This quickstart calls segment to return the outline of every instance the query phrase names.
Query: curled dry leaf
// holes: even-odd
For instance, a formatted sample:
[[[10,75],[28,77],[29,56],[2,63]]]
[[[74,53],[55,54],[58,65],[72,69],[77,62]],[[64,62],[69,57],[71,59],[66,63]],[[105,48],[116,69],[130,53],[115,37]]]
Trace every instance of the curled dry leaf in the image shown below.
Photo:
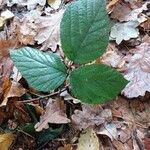
[[[82,111],[80,110],[75,110],[74,114],[72,116],[72,120],[75,127],[80,130],[85,129],[91,126],[98,125],[102,124],[103,123],[108,119],[111,120],[112,118],[111,110],[107,109],[101,110],[103,109],[99,106],[96,106],[82,105]]]
[[[69,94],[67,90],[63,91],[61,94],[60,92],[60,96],[64,98],[64,100],[69,101],[69,100],[73,100],[74,105],[75,104],[80,103],[80,100],[77,99],[73,97]]]
[[[110,37],[115,40],[116,40],[116,43],[119,44],[124,40],[126,41],[132,38],[137,38],[139,34],[139,30],[136,28],[139,24],[138,21],[128,21],[130,22],[122,23],[117,23],[113,26],[111,30]]]
[[[122,92],[123,94],[129,98],[132,98],[140,96],[144,96],[146,91],[150,92],[150,38],[147,38],[147,40],[139,46],[137,47],[134,55],[132,56],[130,61],[127,67],[128,67],[127,73],[126,73],[124,77],[128,80],[130,81],[127,85]]]
[[[6,85],[4,82],[3,93],[3,98],[4,98],[1,104],[0,103],[0,107],[5,106],[6,106],[8,99],[8,98],[13,97],[19,97],[23,95],[24,93],[25,95],[26,90],[22,87],[20,83],[12,81],[13,82],[6,80]]]
[[[111,123],[106,124],[108,123],[106,123],[98,129],[96,133],[99,134],[108,136],[112,141],[114,140],[118,140],[118,132],[115,124]]]
[[[69,120],[64,112],[64,103],[60,103],[62,102],[59,100],[53,101],[55,100],[49,99],[49,101],[46,106],[46,110],[44,114],[40,117],[40,122],[38,122],[35,126],[35,130],[37,131],[41,131],[43,129],[47,129],[49,127],[48,123],[59,124],[65,124],[70,122],[70,118]]]

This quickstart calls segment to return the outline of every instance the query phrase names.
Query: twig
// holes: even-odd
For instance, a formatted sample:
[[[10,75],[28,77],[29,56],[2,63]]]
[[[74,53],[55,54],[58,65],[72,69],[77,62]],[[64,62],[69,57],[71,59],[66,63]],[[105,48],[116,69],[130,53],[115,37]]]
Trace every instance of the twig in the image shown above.
[[[135,129],[133,132],[133,135],[140,150],[144,150],[144,146],[141,141],[138,137],[137,135],[137,131]]]
[[[41,99],[46,98],[59,94],[60,91],[58,91],[44,96],[41,96],[37,98],[26,100],[20,102],[26,103],[29,103],[35,101],[37,101]]]
[[[55,95],[59,94],[61,92],[65,91],[68,85],[67,85],[61,90],[59,90],[53,93],[47,94],[49,95],[41,96],[40,96],[37,98],[27,100],[21,101],[19,102],[28,103],[32,102],[37,101],[44,98],[48,98]]]

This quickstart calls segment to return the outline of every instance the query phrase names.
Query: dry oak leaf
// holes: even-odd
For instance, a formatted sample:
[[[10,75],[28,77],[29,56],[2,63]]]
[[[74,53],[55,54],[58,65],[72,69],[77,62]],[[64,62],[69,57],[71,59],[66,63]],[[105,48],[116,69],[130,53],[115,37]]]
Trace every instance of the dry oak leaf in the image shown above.
[[[11,145],[15,139],[15,135],[11,133],[6,133],[4,134],[0,134],[0,150],[9,150],[9,149]]]
[[[130,8],[128,4],[121,2],[120,2],[115,5],[113,10],[111,14],[111,18],[119,20],[121,22],[125,21],[127,19],[125,17],[129,15],[132,9]]]
[[[7,104],[8,98],[13,97],[19,97],[23,95],[24,93],[25,95],[26,90],[22,87],[20,83],[13,81],[10,83],[8,84],[10,85],[6,84],[6,87],[7,85],[6,90],[4,86],[4,93],[3,98],[4,98],[1,104],[0,103],[0,107],[8,105]],[[9,82],[8,80],[7,82]]]
[[[10,29],[12,33],[15,31],[14,35],[18,37],[19,42],[25,45],[29,44],[32,45],[36,42],[35,41],[34,39],[37,34],[37,29],[34,22],[35,22],[36,19],[40,17],[41,13],[39,10],[32,10],[27,13],[23,15],[24,16],[20,18],[16,17],[18,16],[14,17],[12,24],[11,22],[11,27]]]
[[[72,118],[72,123],[74,124],[75,128],[79,129],[80,130],[85,129],[91,126],[103,124],[107,119],[111,120],[112,119],[112,115],[111,110],[107,109],[101,110],[103,109],[99,106],[82,105],[82,111],[80,110],[75,110],[74,113],[71,118]]]
[[[113,123],[105,123],[103,126],[99,127],[99,128],[96,132],[97,134],[104,135],[108,136],[112,141],[114,140],[118,140],[118,132],[115,124]]]
[[[38,122],[35,126],[35,130],[38,131],[42,131],[40,130],[45,129],[49,128],[49,127],[48,123],[59,124],[65,124],[70,122],[70,119],[67,118],[67,116],[63,110],[65,108],[62,108],[62,105],[64,105],[64,103],[62,104],[60,100],[57,100],[55,101],[51,99],[50,98],[46,106],[46,110],[44,114],[41,116],[40,117],[40,122]]]
[[[42,44],[41,50],[47,50],[45,49],[49,48],[53,51],[56,51],[57,45],[60,45],[60,24],[64,11],[65,10],[60,10],[60,11],[53,14],[50,15],[52,16],[43,16],[36,18],[35,23],[37,29],[37,33],[38,33],[35,37],[35,42],[36,40],[38,44]]]
[[[101,57],[100,62],[104,63],[111,66],[115,68],[119,68],[120,69],[124,66],[125,62],[125,61],[122,55],[118,53],[118,49],[116,48],[114,44],[110,44],[110,42],[107,49],[107,52]]]
[[[116,23],[111,29],[110,37],[112,40],[116,40],[116,43],[119,44],[124,40],[126,41],[132,38],[137,38],[139,34],[139,30],[136,28],[139,24],[139,22],[137,21],[128,21],[130,22],[120,23]]]
[[[146,92],[146,91],[150,92],[150,38],[145,42],[143,43],[139,46],[137,48],[134,55],[132,56],[130,61],[128,65],[127,64],[128,69],[127,72],[124,77],[128,80],[130,81],[127,85],[123,90],[122,93],[129,98],[132,98],[140,96],[144,96]]]
[[[111,18],[119,20],[120,22],[127,21],[139,21],[137,22],[141,23],[147,20],[147,19],[146,15],[142,14],[143,11],[148,9],[147,6],[148,3],[145,2],[140,8],[134,9],[132,10],[129,6],[129,5],[122,2],[120,2],[120,3],[116,5],[112,13],[111,14]]]

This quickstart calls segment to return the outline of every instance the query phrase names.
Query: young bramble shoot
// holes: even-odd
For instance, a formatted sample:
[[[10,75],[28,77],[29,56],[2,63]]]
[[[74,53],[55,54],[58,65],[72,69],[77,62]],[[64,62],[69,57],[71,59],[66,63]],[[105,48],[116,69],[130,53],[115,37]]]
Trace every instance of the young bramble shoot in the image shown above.
[[[78,0],[71,3],[67,8],[63,16],[61,23],[60,31],[61,41],[62,46],[65,56],[77,64],[85,64],[90,62],[94,60],[105,52],[108,44],[110,28],[109,27],[109,19],[106,10],[105,0]],[[94,104],[103,103],[115,98],[126,85],[128,83],[126,79],[117,71],[106,65],[102,64],[94,64],[90,65],[84,65],[72,71],[69,76],[70,80],[70,87],[72,94],[83,102],[88,103]],[[66,67],[58,56],[52,53],[45,53],[33,48],[25,47],[10,51],[11,56],[16,66],[31,86],[41,91],[51,91],[59,87],[66,80],[67,76],[67,69]]]

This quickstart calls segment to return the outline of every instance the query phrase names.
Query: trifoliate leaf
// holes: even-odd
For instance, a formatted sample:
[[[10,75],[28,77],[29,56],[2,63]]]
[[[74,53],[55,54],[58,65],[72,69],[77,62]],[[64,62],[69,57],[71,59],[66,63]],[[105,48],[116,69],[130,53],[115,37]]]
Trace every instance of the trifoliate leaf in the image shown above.
[[[45,53],[33,48],[28,47],[24,47],[16,50],[11,50],[10,53],[13,60],[15,64],[18,69],[22,74],[24,78],[28,81],[29,84],[38,90],[43,91],[48,91],[53,90],[60,86],[64,81],[66,77],[66,68],[64,64],[63,64],[58,56],[52,53]]]
[[[62,48],[65,54],[68,58],[76,63],[81,64],[83,64],[92,61],[105,52],[108,43],[109,29],[109,22],[106,10],[105,0],[78,0],[69,5],[65,12],[61,22],[61,40]]]
[[[101,64],[92,64],[94,65],[89,65],[81,67],[72,71],[70,76],[71,88],[73,95],[75,96],[82,101],[86,103],[101,103],[106,102],[116,97],[119,93],[125,86],[128,83],[126,79],[124,79],[122,75],[114,69],[111,68],[111,67]]]

